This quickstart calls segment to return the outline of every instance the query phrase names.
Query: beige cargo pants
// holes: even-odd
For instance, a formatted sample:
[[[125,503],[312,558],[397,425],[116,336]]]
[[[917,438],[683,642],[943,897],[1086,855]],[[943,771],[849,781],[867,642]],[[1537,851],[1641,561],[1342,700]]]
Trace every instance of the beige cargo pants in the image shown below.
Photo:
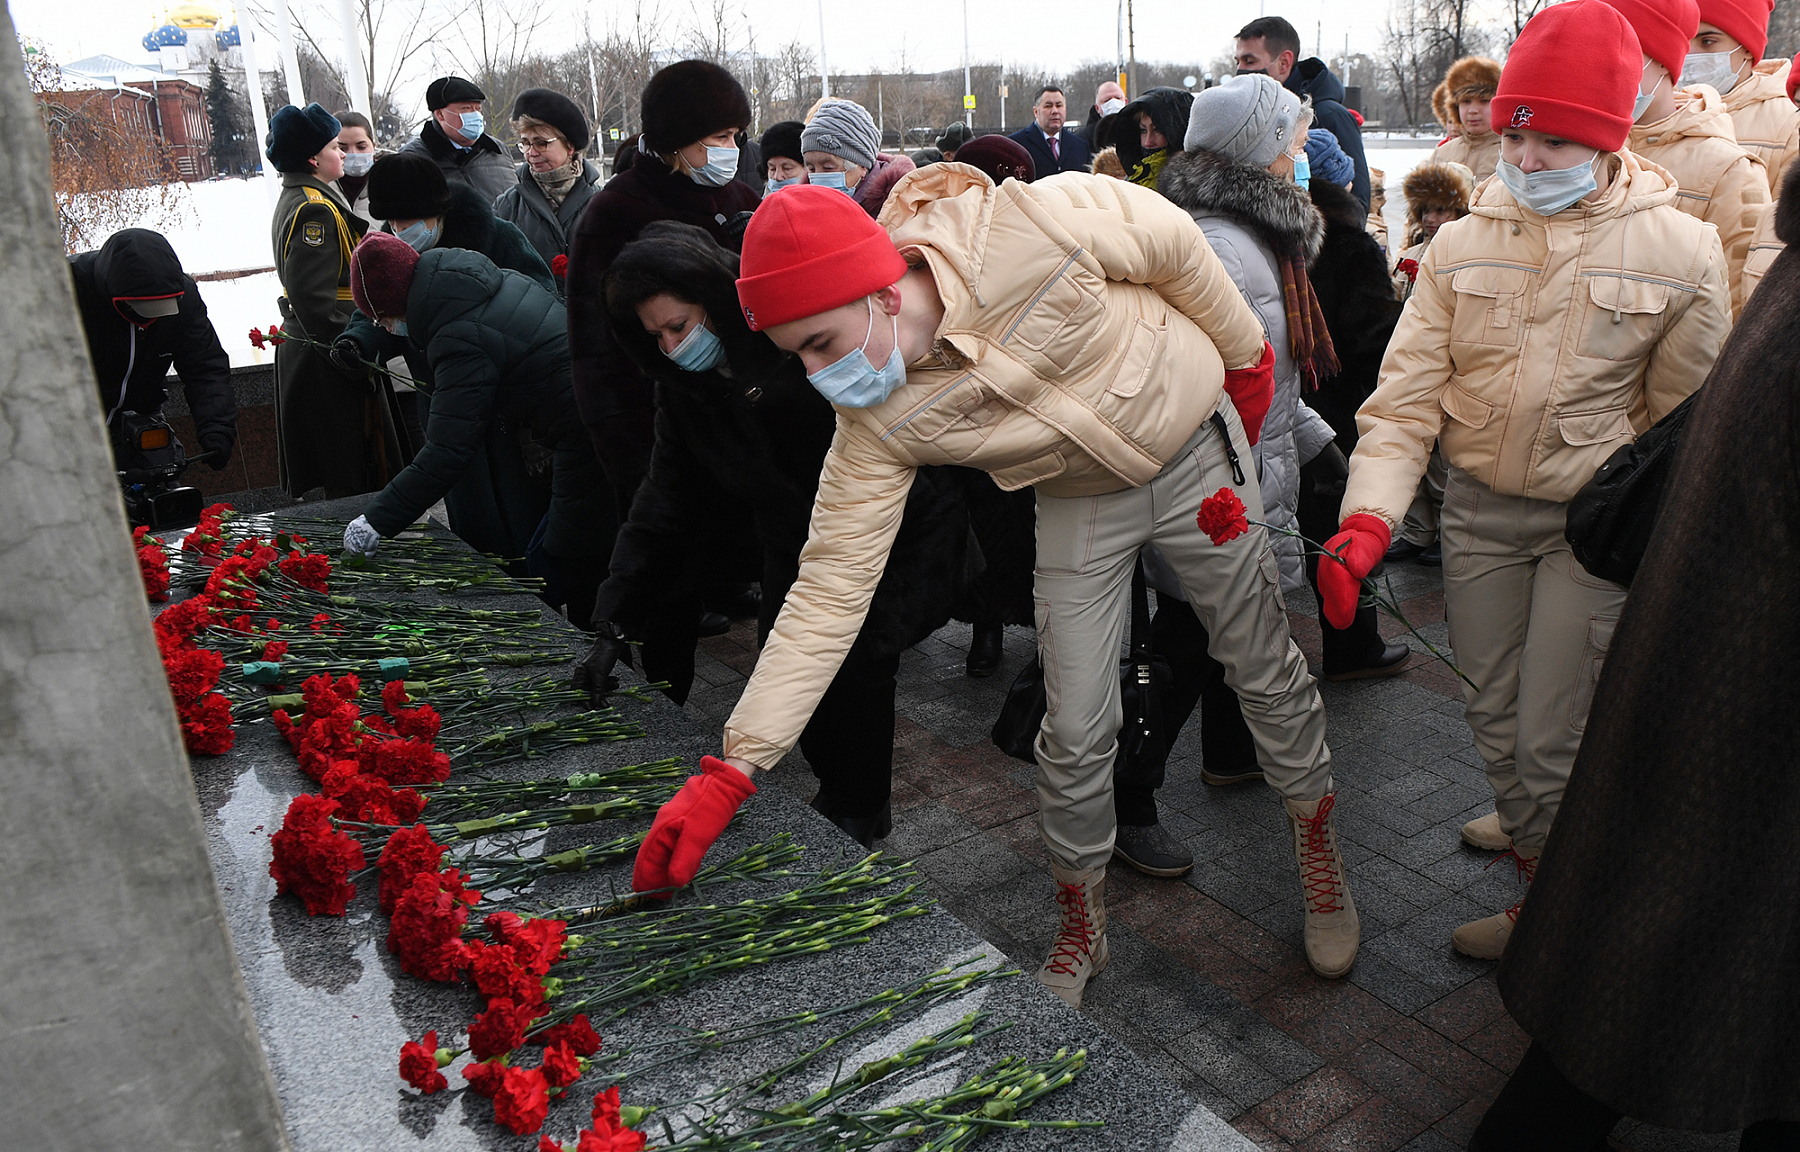
[[[1500,823],[1519,849],[1541,849],[1562,798],[1610,640],[1626,595],[1625,588],[1588,574],[1574,558],[1565,537],[1567,504],[1498,494],[1452,465],[1443,504],[1444,581],[1450,641],[1457,664],[1478,688],[1464,686],[1466,717],[1495,793]]]
[[[1267,781],[1284,798],[1311,801],[1323,797],[1332,787],[1322,702],[1304,659],[1289,635],[1276,559],[1262,527],[1217,547],[1196,526],[1200,501],[1223,487],[1234,488],[1252,520],[1263,517],[1254,460],[1229,399],[1220,401],[1245,481],[1236,484],[1223,438],[1208,421],[1150,484],[1103,496],[1037,499],[1036,624],[1049,708],[1036,743],[1041,834],[1055,862],[1069,870],[1102,867],[1111,856],[1115,833],[1112,770],[1122,718],[1118,668],[1130,615],[1131,578],[1140,547],[1153,542],[1177,577],[1210,637],[1209,653],[1225,666],[1227,683],[1237,692]]]

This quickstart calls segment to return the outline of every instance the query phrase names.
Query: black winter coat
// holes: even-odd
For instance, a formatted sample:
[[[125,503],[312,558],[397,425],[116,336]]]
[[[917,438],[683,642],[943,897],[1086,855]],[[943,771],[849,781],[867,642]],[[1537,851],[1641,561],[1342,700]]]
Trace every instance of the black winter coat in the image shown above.
[[[1154,126],[1169,142],[1168,147],[1173,155],[1181,153],[1194,95],[1184,90],[1158,86],[1148,90],[1122,108],[1113,120],[1109,139],[1104,143],[1114,147],[1128,175],[1144,158],[1138,114],[1148,113]]]
[[[1309,185],[1310,196],[1326,222],[1325,238],[1319,255],[1308,270],[1341,366],[1338,375],[1321,382],[1318,390],[1304,398],[1331,425],[1337,445],[1347,457],[1353,452],[1358,436],[1354,414],[1375,388],[1384,354],[1403,306],[1395,299],[1386,260],[1377,242],[1366,232],[1366,216],[1353,196],[1342,187],[1317,177]]]
[[[474,188],[489,205],[513,183],[513,163],[495,138],[484,133],[469,149],[461,149],[451,143],[433,117],[422,124],[418,135],[403,146],[400,151],[421,153],[436,162],[453,186],[459,182]]]
[[[602,297],[603,279],[617,253],[652,221],[671,220],[699,227],[721,243],[734,234],[726,228],[736,214],[755,209],[759,199],[753,189],[734,179],[721,188],[706,188],[667,166],[655,155],[638,153],[629,168],[611,180],[587,203],[572,238],[566,286],[577,401],[601,462],[618,492],[629,493],[647,469],[653,441],[653,384],[618,348]],[[741,243],[741,228],[734,233]]]
[[[478,253],[439,247],[421,256],[407,300],[408,339],[423,348],[435,383],[424,444],[413,461],[364,509],[365,518],[383,535],[393,535],[418,518],[462,477],[482,448],[491,422],[501,418],[523,428],[555,454],[545,551],[561,557],[603,554],[609,542],[595,527],[609,522],[598,468],[578,419],[570,385],[565,312],[554,293],[515,271],[500,269]]]
[[[705,544],[697,538],[721,503],[736,503],[749,511],[761,549],[762,606],[758,636],[765,639],[797,574],[823,461],[835,433],[836,417],[829,403],[810,385],[800,362],[745,325],[736,295],[737,258],[694,228],[654,223],[645,235],[666,250],[669,281],[686,286],[717,327],[732,375],[678,369],[634,319],[614,325],[614,334],[633,363],[655,382],[655,441],[650,467],[615,542],[610,575],[597,596],[594,618],[631,626],[659,603],[662,590],[688,569]],[[897,539],[853,652],[866,659],[892,655],[921,640],[947,621],[963,580],[969,522],[953,469],[920,468]]]
[[[99,251],[70,256],[71,273],[104,415],[126,410],[150,415],[159,412],[166,398],[165,380],[172,364],[179,374],[203,451],[223,450],[224,455],[212,462],[215,469],[222,469],[236,440],[236,407],[231,386],[229,360],[213,327],[195,281],[185,273],[168,241],[158,232],[128,228],[112,235]],[[125,319],[114,302],[122,298],[164,297],[181,292],[178,314],[158,319],[143,330]]]
[[[1286,79],[1285,86],[1299,96],[1312,98],[1314,113],[1314,125],[1331,131],[1353,163],[1355,174],[1351,191],[1361,204],[1366,217],[1371,201],[1371,183],[1363,143],[1360,123],[1343,102],[1346,94],[1344,86],[1322,61],[1315,57],[1299,61]]]
[[[1576,1086],[1629,1116],[1672,1128],[1730,1131],[1764,1119],[1800,1120],[1800,841],[1789,824],[1800,803],[1800,713],[1792,701],[1793,658],[1800,641],[1800,604],[1792,594],[1800,544],[1800,182],[1790,172],[1778,209],[1777,233],[1787,245],[1752,296],[1698,396],[1648,549],[1612,636],[1570,781],[1497,977],[1508,1010]]]

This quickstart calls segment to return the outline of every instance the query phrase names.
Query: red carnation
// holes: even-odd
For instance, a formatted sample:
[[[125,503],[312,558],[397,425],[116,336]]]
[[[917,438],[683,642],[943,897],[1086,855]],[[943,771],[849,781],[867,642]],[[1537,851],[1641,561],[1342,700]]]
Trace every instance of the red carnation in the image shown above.
[[[338,808],[337,802],[321,796],[301,794],[290,804],[282,828],[271,837],[273,855],[269,873],[276,879],[278,894],[292,892],[301,896],[310,915],[341,915],[356,890],[348,881],[349,874],[364,867],[364,855],[358,842],[333,827],[329,818]]]
[[[544,1075],[539,1069],[504,1068],[499,1090],[494,1096],[496,1121],[518,1135],[533,1133],[540,1129],[547,1115],[548,1103],[548,1085]]]
[[[558,1043],[545,1048],[540,1068],[550,1087],[565,1088],[577,1081],[583,1071],[579,1058],[566,1043]]]
[[[248,338],[252,345],[258,349],[263,349],[266,345],[266,339],[262,331],[259,328],[253,327],[249,331]]]
[[[492,1002],[504,1000],[523,1005],[541,1005],[545,998],[541,977],[533,973],[520,963],[513,948],[503,945],[493,945],[478,940],[465,943],[465,961],[470,978],[480,992]]]
[[[435,749],[431,742],[408,739],[381,739],[366,737],[361,744],[358,754],[364,772],[398,785],[431,783],[445,781],[452,771],[448,755]]]
[[[483,925],[505,944],[513,947],[522,966],[540,975],[545,974],[561,953],[566,937],[566,922],[558,920],[541,918],[525,920],[511,913],[501,912],[487,916]]]
[[[329,592],[328,581],[331,571],[330,561],[325,555],[291,552],[278,563],[279,572],[304,588],[321,593]]]
[[[596,1094],[591,1114],[593,1127],[616,1127],[620,1125],[621,1105],[618,1088],[615,1084],[603,1092]]]
[[[262,654],[262,660],[272,662],[279,662],[285,655],[289,647],[289,643],[285,641],[270,641],[265,644]]]
[[[1420,266],[1417,260],[1409,259],[1400,260],[1396,269],[1408,278],[1409,283],[1416,281]]]
[[[1244,534],[1249,526],[1245,516],[1245,506],[1233,490],[1223,486],[1213,495],[1204,499],[1197,515],[1197,524],[1209,537],[1214,545],[1221,545]]]
[[[540,1032],[534,1039],[546,1045],[565,1044],[579,1056],[592,1057],[601,1050],[602,1040],[594,1030],[585,1014],[578,1014],[569,1021],[551,1027]]]
[[[546,1135],[540,1135],[538,1146],[538,1152],[567,1152],[566,1146]]]
[[[447,1080],[439,1070],[437,1046],[437,1034],[435,1030],[426,1032],[420,1042],[409,1041],[402,1045],[399,1070],[402,1077],[411,1085],[427,1095],[448,1088]]]
[[[406,737],[428,740],[435,739],[441,725],[441,718],[436,711],[427,705],[411,708],[406,707],[412,701],[406,691],[404,681],[389,681],[383,688],[382,697],[385,710],[393,718],[395,731]]]
[[[278,346],[286,341],[288,337],[278,326],[271,325],[267,333],[267,338],[271,344]]]
[[[506,1067],[497,1060],[469,1064],[463,1068],[461,1073],[471,1090],[481,1096],[492,1098],[497,1094],[501,1086]]]
[[[190,704],[215,688],[224,667],[223,657],[216,651],[199,648],[184,648],[164,658],[165,671],[171,692],[178,705]]]
[[[460,872],[451,868],[442,873],[425,873],[418,875],[396,901],[387,942],[388,949],[398,957],[403,971],[412,976],[441,982],[453,980],[463,958],[461,934],[468,917],[468,909],[480,900],[480,892],[464,888]]]
[[[469,1029],[470,1050],[478,1060],[506,1055],[521,1045],[531,1022],[539,1013],[535,1005],[519,1003],[503,997],[489,1000],[486,1011],[478,1015]]]
[[[196,596],[175,604],[159,613],[155,618],[153,626],[160,650],[165,658],[173,651],[192,646],[193,635],[210,624],[213,614],[212,605],[203,597]]]
[[[324,794],[338,800],[347,818],[367,823],[383,825],[404,825],[416,820],[425,807],[426,801],[419,793],[411,789],[394,789],[384,780],[359,773],[354,761],[338,761],[322,782]]]
[[[149,599],[154,602],[166,602],[169,585],[168,556],[160,542],[148,537],[148,528],[141,526],[133,531],[133,542],[140,568],[140,574]]]
[[[640,1152],[646,1146],[646,1137],[641,1133],[622,1127],[615,1126],[580,1132],[577,1152]]]
[[[391,915],[401,893],[411,886],[414,878],[423,873],[436,873],[447,848],[434,842],[423,823],[400,829],[390,836],[378,860],[380,870],[379,903],[381,912]]]
[[[194,703],[180,706],[178,712],[185,747],[191,754],[212,756],[221,755],[232,748],[235,740],[229,702],[223,695],[215,692],[207,694]]]
[[[560,277],[566,277],[569,260],[566,254],[558,254],[551,259],[550,266],[553,275]]]

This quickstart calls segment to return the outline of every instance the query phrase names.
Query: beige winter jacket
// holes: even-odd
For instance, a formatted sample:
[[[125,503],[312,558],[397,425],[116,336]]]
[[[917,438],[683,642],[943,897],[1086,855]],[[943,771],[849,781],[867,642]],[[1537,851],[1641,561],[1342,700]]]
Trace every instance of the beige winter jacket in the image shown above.
[[[1726,109],[1732,117],[1738,144],[1764,161],[1771,197],[1778,196],[1782,173],[1800,153],[1800,111],[1787,96],[1786,83],[1790,62],[1786,59],[1762,61],[1754,67],[1752,74],[1737,84],[1723,97]]]
[[[724,735],[724,754],[771,768],[795,742],[858,632],[898,528],[916,465],[955,464],[984,469],[1006,490],[1035,485],[1048,496],[1091,496],[1143,485],[1153,479],[1219,405],[1225,369],[1253,366],[1263,354],[1264,331],[1189,214],[1153,191],[1107,177],[1069,172],[1030,184],[1009,181],[999,188],[968,165],[938,164],[918,170],[897,183],[879,219],[909,262],[930,269],[946,310],[933,348],[887,401],[870,409],[838,409],[836,437],[825,461],[800,570]]]
[[[1678,185],[1675,206],[1717,228],[1726,260],[1734,317],[1748,295],[1740,279],[1754,226],[1770,196],[1761,158],[1738,145],[1731,119],[1718,92],[1708,86],[1696,85],[1675,92],[1676,111],[1654,123],[1632,125],[1627,147],[1640,158],[1654,162],[1673,175]]]
[[[1776,232],[1776,221],[1779,201],[1772,201],[1763,211],[1752,234],[1742,276],[1744,298],[1748,300],[1775,259],[1786,248]]]
[[[1501,152],[1501,137],[1494,131],[1472,139],[1458,129],[1451,139],[1436,148],[1430,158],[1436,162],[1456,162],[1467,166],[1473,173],[1477,187],[1495,173]]]
[[[1427,250],[1416,285],[1389,345],[1376,389],[1358,412],[1359,437],[1341,515],[1365,512],[1401,524],[1436,439],[1447,460],[1499,493],[1567,502],[1610,455],[1700,386],[1732,324],[1723,258],[1715,230],[1674,208],[1674,180],[1660,168],[1624,151],[1606,196],[1546,218],[1519,206],[1499,180],[1484,184],[1468,217],[1442,226]]]

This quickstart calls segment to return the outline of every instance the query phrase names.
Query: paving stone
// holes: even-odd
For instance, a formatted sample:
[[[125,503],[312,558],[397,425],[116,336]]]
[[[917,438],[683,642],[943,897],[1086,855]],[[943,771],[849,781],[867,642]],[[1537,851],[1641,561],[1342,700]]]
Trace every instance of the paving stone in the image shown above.
[[[1303,1140],[1337,1119],[1370,1097],[1371,1092],[1362,1082],[1340,1068],[1327,1066],[1272,1096],[1254,1109],[1252,1115],[1265,1126],[1271,1135],[1291,1141]]]
[[[1347,1114],[1307,1140],[1295,1145],[1296,1152],[1349,1152],[1353,1150],[1399,1147],[1425,1129],[1424,1123],[1392,1101],[1375,1095],[1357,1106]]]

